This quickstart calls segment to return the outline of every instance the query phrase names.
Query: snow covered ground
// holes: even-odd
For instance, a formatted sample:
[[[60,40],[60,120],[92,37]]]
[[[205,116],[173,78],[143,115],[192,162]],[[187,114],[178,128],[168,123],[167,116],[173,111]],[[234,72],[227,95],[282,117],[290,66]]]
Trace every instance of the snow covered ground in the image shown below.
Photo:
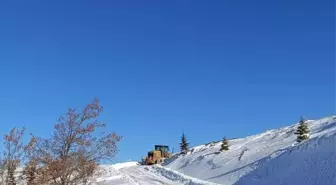
[[[316,138],[308,142],[296,147],[294,147],[285,152],[273,160],[268,159],[255,170],[237,181],[236,185],[243,185],[247,184],[252,185],[286,184],[297,185],[336,185],[336,136],[334,133],[334,135],[321,138]]]
[[[231,185],[336,185],[336,116],[331,116],[326,118],[314,121],[312,120],[308,121],[311,132],[309,140],[299,144],[295,141],[296,137],[295,132],[297,125],[267,131],[263,133],[243,138],[229,140],[230,150],[223,152],[218,152],[220,148],[221,143],[211,143],[191,148],[187,154],[183,155],[175,155],[162,166],[141,166],[134,162],[123,163],[110,166],[103,166],[104,172],[98,180],[97,184],[102,185],[122,184],[140,185],[214,185],[218,184]]]
[[[110,166],[102,166],[103,173],[101,177],[97,181],[97,185],[217,185],[219,184],[204,181],[194,178],[185,175],[175,171],[170,170],[160,166],[141,166],[134,162],[130,162],[123,164],[123,163]]]
[[[332,116],[323,119],[314,121],[312,120],[308,121],[311,132],[310,140],[304,142],[300,144],[296,144],[296,136],[294,133],[297,125],[267,131],[261,134],[251,136],[244,138],[234,139],[229,141],[230,149],[229,151],[218,153],[221,143],[213,143],[192,148],[186,155],[176,155],[171,159],[166,162],[165,166],[178,171],[184,174],[208,181],[229,185],[235,184],[240,185],[251,185],[255,184],[262,185],[290,184],[301,185],[332,185],[336,184],[336,116]]]

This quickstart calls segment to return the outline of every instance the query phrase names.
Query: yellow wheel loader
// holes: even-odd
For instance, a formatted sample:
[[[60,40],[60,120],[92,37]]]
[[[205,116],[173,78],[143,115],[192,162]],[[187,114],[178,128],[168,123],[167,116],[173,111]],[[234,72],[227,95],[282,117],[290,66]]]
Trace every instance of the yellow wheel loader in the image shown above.
[[[147,165],[159,164],[163,163],[165,159],[171,157],[172,154],[169,151],[169,147],[165,145],[155,145],[155,149],[153,151],[149,151],[147,156],[144,160],[144,164]]]

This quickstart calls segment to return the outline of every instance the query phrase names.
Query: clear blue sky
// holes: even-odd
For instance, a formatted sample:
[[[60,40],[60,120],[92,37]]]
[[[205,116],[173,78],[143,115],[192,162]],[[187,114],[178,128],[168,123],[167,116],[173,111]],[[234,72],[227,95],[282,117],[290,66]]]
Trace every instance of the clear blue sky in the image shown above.
[[[192,146],[220,139],[222,136],[239,137],[294,123],[302,116],[313,119],[335,114],[335,0],[277,0],[253,1],[249,0],[187,1],[162,1],[158,0],[146,1],[90,1],[76,0],[38,1],[14,0],[0,2],[0,103],[1,114],[0,133],[5,133],[14,125],[27,127],[28,131],[41,136],[49,135],[58,117],[70,107],[81,107],[96,97],[100,99],[105,109],[101,118],[109,125],[107,130],[115,131],[124,137],[116,160],[140,159],[155,144],[167,144],[177,149],[180,136],[184,130]]]

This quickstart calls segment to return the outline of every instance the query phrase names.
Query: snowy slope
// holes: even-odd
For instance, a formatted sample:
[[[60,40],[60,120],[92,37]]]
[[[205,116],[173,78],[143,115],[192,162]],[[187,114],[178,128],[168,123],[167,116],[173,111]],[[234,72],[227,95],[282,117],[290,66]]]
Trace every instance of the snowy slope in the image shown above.
[[[310,141],[298,146],[294,147],[272,160],[268,158],[258,168],[242,178],[238,180],[237,185],[246,185],[244,184],[255,185],[284,184],[298,185],[302,184],[307,185],[336,185],[336,179],[336,134],[320,138],[315,138]]]
[[[173,183],[170,180],[155,174],[151,172],[147,172],[142,166],[140,166],[135,162],[127,162],[109,166],[102,166],[102,170],[101,168],[102,173],[98,179],[97,182],[98,185],[139,185],[141,184],[156,185],[166,184],[169,185]]]
[[[160,166],[140,166],[135,162],[129,162],[125,163],[122,163],[114,165],[106,166],[102,166],[101,171],[102,173],[95,183],[91,184],[98,185],[219,185],[217,184],[208,182],[187,176],[178,172],[170,170]]]
[[[261,134],[251,136],[244,138],[229,140],[230,150],[226,152],[218,153],[221,143],[215,143],[194,147],[185,155],[176,155],[165,163],[165,167],[175,170],[187,175],[208,181],[229,185],[234,184],[243,185],[258,184],[262,185],[291,184],[313,185],[320,184],[327,185],[336,184],[335,180],[336,166],[336,116],[332,116],[323,119],[314,121],[310,119],[309,126],[311,133],[311,139],[300,144],[295,143],[296,136],[294,133],[297,125],[267,131]]]

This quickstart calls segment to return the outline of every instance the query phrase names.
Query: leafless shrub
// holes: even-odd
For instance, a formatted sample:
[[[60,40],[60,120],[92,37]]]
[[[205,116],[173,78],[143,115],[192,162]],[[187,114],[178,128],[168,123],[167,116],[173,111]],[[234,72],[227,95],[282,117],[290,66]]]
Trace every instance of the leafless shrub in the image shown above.
[[[12,128],[9,133],[4,136],[3,141],[4,149],[1,161],[0,162],[0,173],[1,179],[0,177],[1,184],[12,185],[16,185],[17,183],[17,169],[19,166],[23,157],[24,147],[22,140],[23,135],[24,135],[25,130],[23,127],[22,129]]]
[[[114,133],[97,133],[98,129],[105,127],[105,124],[97,120],[103,109],[99,104],[97,99],[90,104],[86,105],[81,111],[77,111],[74,109],[69,109],[65,115],[61,116],[57,124],[55,125],[53,134],[51,138],[41,138],[33,136],[32,138],[31,145],[27,151],[28,161],[27,159],[25,170],[25,175],[28,185],[44,184],[53,185],[69,185],[88,184],[97,171],[98,169],[99,162],[104,159],[111,159],[117,154],[117,144],[121,139],[121,137]]]

